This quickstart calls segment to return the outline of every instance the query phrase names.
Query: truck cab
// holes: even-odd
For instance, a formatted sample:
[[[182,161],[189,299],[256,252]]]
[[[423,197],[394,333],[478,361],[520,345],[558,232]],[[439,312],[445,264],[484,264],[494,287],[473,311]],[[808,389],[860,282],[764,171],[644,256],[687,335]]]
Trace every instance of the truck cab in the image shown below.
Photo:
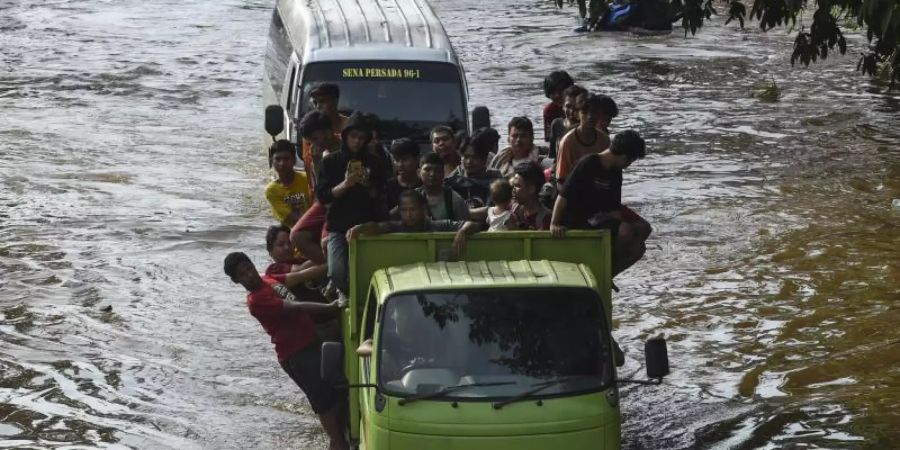
[[[298,142],[295,125],[310,108],[309,93],[319,83],[335,83],[341,90],[339,109],[347,113],[357,111],[378,116],[380,139],[384,142],[403,137],[412,138],[424,147],[428,140],[428,131],[438,125],[448,125],[456,129],[467,129],[490,125],[486,109],[480,109],[475,121],[469,121],[465,73],[444,29],[426,0],[353,0],[278,0],[273,12],[264,67],[263,99],[268,108],[277,108],[280,114],[266,114],[266,128],[269,135],[284,133],[284,138]]]
[[[611,329],[611,316],[608,232],[573,231],[566,239],[552,239],[546,232],[506,232],[472,236],[463,259],[447,262],[453,234],[439,233],[363,237],[350,245],[351,302],[343,317],[344,342],[323,343],[322,375],[328,382],[350,384],[350,436],[363,449],[551,449],[619,449],[620,413]],[[669,370],[664,350],[648,362],[648,374],[660,378]]]

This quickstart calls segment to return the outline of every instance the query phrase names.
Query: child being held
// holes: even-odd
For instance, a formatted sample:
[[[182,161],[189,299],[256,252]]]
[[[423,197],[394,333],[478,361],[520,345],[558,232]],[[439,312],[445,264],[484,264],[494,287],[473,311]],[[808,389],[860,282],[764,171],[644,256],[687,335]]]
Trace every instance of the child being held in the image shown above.
[[[511,230],[516,228],[512,215],[512,189],[511,185],[507,179],[499,179],[491,183],[490,188],[490,197],[494,206],[487,207],[487,216],[488,232]]]

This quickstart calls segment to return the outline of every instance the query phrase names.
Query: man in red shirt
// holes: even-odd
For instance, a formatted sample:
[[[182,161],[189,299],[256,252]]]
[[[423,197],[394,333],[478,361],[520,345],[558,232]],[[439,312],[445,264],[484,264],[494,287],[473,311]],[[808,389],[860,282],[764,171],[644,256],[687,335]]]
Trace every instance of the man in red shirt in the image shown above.
[[[321,345],[310,313],[321,313],[336,312],[345,305],[339,300],[328,304],[299,301],[289,290],[322,274],[315,268],[281,275],[261,276],[247,255],[238,251],[225,256],[224,270],[233,282],[241,284],[248,292],[247,299],[248,309],[270,336],[280,365],[304,392],[313,410],[317,415],[330,440],[329,450],[349,450],[349,445],[344,436],[347,421],[346,408],[346,392],[324,382],[320,376]]]

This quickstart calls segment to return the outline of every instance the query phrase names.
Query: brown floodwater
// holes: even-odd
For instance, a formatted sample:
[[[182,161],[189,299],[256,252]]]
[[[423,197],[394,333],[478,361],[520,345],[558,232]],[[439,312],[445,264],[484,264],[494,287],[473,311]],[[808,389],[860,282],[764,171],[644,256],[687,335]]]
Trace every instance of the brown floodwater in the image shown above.
[[[642,374],[642,341],[657,334],[667,335],[673,372],[662,386],[627,386],[623,390],[625,448],[892,448],[900,439],[900,210],[892,201],[900,198],[900,95],[852,71],[866,39],[851,34],[848,57],[833,56],[809,69],[789,66],[792,36],[783,31],[738,30],[716,18],[694,38],[681,35],[642,37],[622,33],[574,34],[574,10],[557,11],[549,1],[436,0],[435,5],[466,68],[472,104],[489,104],[499,129],[514,115],[538,116],[543,102],[539,82],[548,71],[562,68],[591,90],[611,95],[621,108],[612,131],[636,128],[649,139],[649,155],[626,173],[625,200],[655,226],[645,259],[616,280],[622,291],[615,296],[616,337],[628,354],[623,376]],[[261,191],[268,175],[262,152],[261,65],[271,6],[269,0],[59,0],[40,2],[0,1],[0,448],[322,448],[323,438],[305,400],[276,364],[268,338],[246,311],[243,292],[220,273],[223,254],[246,250],[259,263],[266,261],[262,234],[271,221]],[[768,102],[754,95],[774,79],[782,93],[778,102]]]

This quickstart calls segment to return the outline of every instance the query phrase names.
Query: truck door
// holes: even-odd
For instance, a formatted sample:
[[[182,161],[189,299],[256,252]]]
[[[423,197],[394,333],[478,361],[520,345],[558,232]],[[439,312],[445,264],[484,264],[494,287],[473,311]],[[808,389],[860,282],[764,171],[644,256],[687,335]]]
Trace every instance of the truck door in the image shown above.
[[[359,365],[360,369],[360,384],[369,384],[375,382],[374,368],[377,355],[377,341],[375,341],[375,326],[378,313],[377,295],[374,286],[369,291],[361,323],[362,327],[360,331],[360,342],[372,339],[374,348],[371,356],[360,357]],[[367,449],[367,428],[366,419],[369,414],[376,414],[375,404],[376,388],[361,388],[359,395],[360,402],[359,415],[359,427],[360,449]]]

